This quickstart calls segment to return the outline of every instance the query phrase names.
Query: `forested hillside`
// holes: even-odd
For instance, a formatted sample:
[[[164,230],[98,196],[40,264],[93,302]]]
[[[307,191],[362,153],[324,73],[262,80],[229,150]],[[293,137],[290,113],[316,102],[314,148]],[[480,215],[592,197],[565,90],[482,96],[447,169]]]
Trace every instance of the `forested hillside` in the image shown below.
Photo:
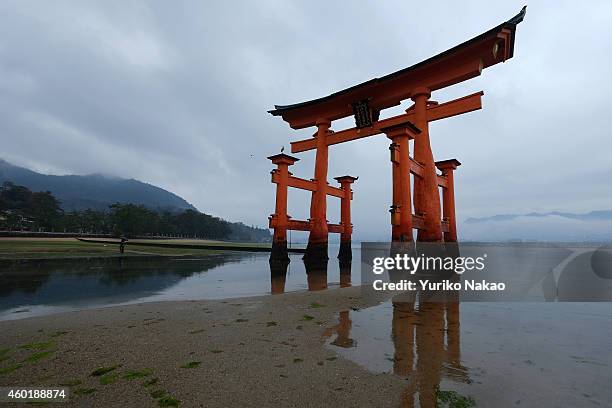
[[[0,230],[17,231],[28,231],[63,232],[79,234],[109,234],[115,236],[125,235],[129,237],[144,236],[157,237],[161,236],[265,242],[270,240],[270,232],[266,229],[249,227],[241,223],[232,223],[219,218],[190,209],[178,212],[174,211],[154,210],[146,206],[128,203],[116,203],[109,205],[106,210],[96,210],[92,209],[64,211],[60,202],[50,191],[34,192],[24,186],[17,185],[6,181],[0,188]]]

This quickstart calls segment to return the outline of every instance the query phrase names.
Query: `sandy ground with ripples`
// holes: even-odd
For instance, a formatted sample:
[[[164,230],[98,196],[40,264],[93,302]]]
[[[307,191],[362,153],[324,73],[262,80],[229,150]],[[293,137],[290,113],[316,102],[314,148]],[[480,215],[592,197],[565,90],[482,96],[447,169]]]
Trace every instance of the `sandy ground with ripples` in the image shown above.
[[[0,363],[0,367],[19,367],[8,373],[0,374],[0,386],[57,386],[61,384],[73,384],[70,402],[60,406],[87,406],[104,407],[127,406],[141,407],[158,406],[158,400],[150,394],[162,390],[186,407],[271,406],[398,406],[405,380],[397,376],[371,373],[324,347],[324,332],[334,325],[339,310],[364,307],[358,301],[359,288],[344,288],[312,293],[298,293],[221,301],[165,302],[73,312],[20,320],[0,322],[0,349],[5,349],[6,360]],[[100,377],[91,375],[96,368],[119,366],[105,377],[109,384],[103,385]],[[48,352],[47,356],[34,362],[21,362],[33,354]],[[151,385],[144,384],[151,379],[158,379]],[[191,362],[194,368],[182,368]]]

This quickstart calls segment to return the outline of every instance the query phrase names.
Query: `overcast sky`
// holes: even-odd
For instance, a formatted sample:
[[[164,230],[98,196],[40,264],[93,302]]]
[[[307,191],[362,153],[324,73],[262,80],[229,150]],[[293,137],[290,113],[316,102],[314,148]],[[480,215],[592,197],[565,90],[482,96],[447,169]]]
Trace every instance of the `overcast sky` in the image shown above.
[[[517,1],[408,2],[404,1],[245,1],[239,2],[169,1],[0,1],[0,157],[15,164],[52,174],[104,173],[149,182],[179,194],[202,211],[228,219],[264,226],[274,206],[274,189],[269,176],[272,165],[266,158],[291,141],[309,137],[314,129],[292,131],[284,121],[265,112],[277,104],[289,104],[318,97],[413,64],[456,45],[514,16],[524,4]],[[456,176],[457,209],[459,220],[505,213],[552,211],[584,212],[612,208],[612,172],[610,96],[612,92],[612,4],[606,1],[570,2],[529,2],[526,20],[518,26],[513,59],[485,70],[480,77],[433,94],[431,98],[440,102],[484,90],[483,110],[431,124],[430,132],[435,160],[457,158],[463,163]],[[388,140],[382,135],[330,148],[330,177],[347,174],[361,177],[354,186],[353,219],[357,238],[378,239],[388,236],[391,172],[388,157]],[[289,214],[298,219],[308,219],[309,193],[290,192]],[[297,177],[312,178],[314,152],[307,152],[292,170]],[[329,198],[329,220],[338,222],[339,201]],[[336,131],[353,125],[350,119],[332,124]],[[401,113],[406,104],[384,112],[384,116]]]

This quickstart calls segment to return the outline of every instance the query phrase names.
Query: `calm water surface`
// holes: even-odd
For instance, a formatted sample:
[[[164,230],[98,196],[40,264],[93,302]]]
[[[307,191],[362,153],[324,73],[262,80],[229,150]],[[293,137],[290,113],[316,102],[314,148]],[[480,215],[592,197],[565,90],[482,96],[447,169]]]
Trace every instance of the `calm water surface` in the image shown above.
[[[359,273],[351,270],[351,266],[341,268],[336,258],[330,258],[326,275],[319,273],[306,273],[306,268],[300,254],[291,255],[291,261],[288,266],[272,273],[267,253],[230,253],[210,256],[202,259],[126,258],[91,259],[62,261],[29,261],[0,269],[0,320],[17,319],[60,312],[118,305],[158,301],[214,299],[251,296],[331,287],[350,284],[351,278],[359,280]],[[359,262],[353,262],[353,270],[359,267]]]

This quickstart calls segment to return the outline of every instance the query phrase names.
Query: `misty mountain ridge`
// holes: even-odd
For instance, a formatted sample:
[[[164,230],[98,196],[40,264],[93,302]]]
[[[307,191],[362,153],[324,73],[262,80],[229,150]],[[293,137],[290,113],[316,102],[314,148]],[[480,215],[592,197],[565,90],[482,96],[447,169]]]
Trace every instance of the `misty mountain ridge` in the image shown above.
[[[584,213],[576,213],[556,211],[546,212],[535,212],[523,214],[502,214],[478,218],[468,218],[460,225],[459,234],[463,240],[496,242],[509,240],[516,241],[565,242],[612,242],[612,210],[600,210]]]
[[[501,221],[509,221],[514,220],[520,217],[529,217],[540,218],[552,216],[556,216],[574,220],[587,221],[608,220],[612,220],[612,210],[599,210],[595,211],[591,211],[587,213],[575,213],[554,211],[542,213],[535,212],[524,214],[501,214],[485,217],[474,217],[468,218],[463,222],[468,223],[477,223]]]
[[[0,158],[0,184],[7,181],[24,186],[33,191],[50,191],[61,203],[62,209],[66,211],[79,211],[89,209],[101,211],[107,210],[109,205],[117,202],[143,205],[151,209],[178,212],[190,209],[198,211],[194,206],[179,196],[159,187],[133,179],[125,179],[118,177],[99,174],[83,175],[46,175],[21,167],[13,165]]]

